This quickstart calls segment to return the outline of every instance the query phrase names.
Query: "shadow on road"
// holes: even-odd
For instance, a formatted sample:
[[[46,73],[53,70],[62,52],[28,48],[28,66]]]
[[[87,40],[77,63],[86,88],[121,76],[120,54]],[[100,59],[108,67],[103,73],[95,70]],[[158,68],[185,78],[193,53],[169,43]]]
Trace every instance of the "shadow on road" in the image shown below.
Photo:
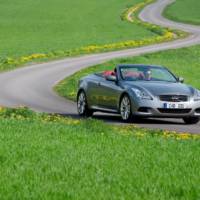
[[[179,126],[185,125],[181,119],[177,119],[163,118],[164,119],[156,118],[141,118],[136,121],[133,121],[134,124],[143,124],[162,125],[162,124],[169,125],[181,125]],[[118,124],[124,124],[124,123],[119,115],[111,114],[105,114],[97,113],[91,118],[101,120],[109,123]],[[75,119],[80,119],[82,118],[78,115],[73,113],[74,114],[62,114],[62,116],[69,117],[71,117]]]

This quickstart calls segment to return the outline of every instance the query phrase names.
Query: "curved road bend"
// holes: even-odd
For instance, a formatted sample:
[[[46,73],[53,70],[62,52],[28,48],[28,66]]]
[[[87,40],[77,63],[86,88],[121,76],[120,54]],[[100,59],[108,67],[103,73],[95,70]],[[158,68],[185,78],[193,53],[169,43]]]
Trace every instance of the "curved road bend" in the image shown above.
[[[163,26],[182,30],[191,33],[189,37],[170,42],[131,49],[97,54],[65,59],[42,64],[36,64],[28,67],[17,69],[13,71],[0,74],[0,105],[12,107],[23,105],[27,106],[34,110],[44,112],[66,114],[66,115],[77,116],[76,107],[75,103],[58,96],[53,90],[53,86],[60,80],[75,73],[81,69],[107,61],[111,59],[117,58],[134,56],[146,53],[170,49],[180,48],[193,45],[200,44],[200,27],[198,26],[191,25],[174,22],[166,19],[162,16],[162,12],[167,5],[173,2],[172,0],[158,0],[157,2],[149,5],[143,9],[139,16],[141,20]],[[173,130],[180,132],[200,133],[200,124],[191,126],[185,125],[179,120],[171,120],[167,119],[159,120],[154,119],[154,120],[149,119],[141,122],[138,126],[149,128],[155,128]],[[120,123],[119,116],[103,116],[97,113],[96,118],[100,118],[113,123]]]

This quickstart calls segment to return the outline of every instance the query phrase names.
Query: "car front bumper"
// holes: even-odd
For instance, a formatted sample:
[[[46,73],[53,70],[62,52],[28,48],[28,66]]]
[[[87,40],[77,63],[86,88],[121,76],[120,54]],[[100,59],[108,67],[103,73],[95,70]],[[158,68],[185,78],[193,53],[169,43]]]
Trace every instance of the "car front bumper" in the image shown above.
[[[133,115],[145,117],[157,117],[174,118],[193,117],[200,117],[200,101],[194,101],[192,98],[190,101],[184,102],[167,102],[161,101],[157,98],[158,99],[148,100],[138,100],[140,99],[134,100],[132,102],[132,106],[131,104]],[[169,108],[164,108],[164,103],[178,103],[184,105],[184,109],[178,109],[180,108],[175,109]]]

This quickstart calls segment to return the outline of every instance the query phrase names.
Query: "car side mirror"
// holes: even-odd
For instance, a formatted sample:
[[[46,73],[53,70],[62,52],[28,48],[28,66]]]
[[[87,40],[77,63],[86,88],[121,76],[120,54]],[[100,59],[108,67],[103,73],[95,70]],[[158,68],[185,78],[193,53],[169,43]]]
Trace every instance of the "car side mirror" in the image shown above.
[[[183,83],[184,83],[184,78],[182,77],[178,77],[178,82]]]
[[[109,81],[116,82],[117,80],[116,76],[110,75],[108,76],[106,76],[106,80]]]

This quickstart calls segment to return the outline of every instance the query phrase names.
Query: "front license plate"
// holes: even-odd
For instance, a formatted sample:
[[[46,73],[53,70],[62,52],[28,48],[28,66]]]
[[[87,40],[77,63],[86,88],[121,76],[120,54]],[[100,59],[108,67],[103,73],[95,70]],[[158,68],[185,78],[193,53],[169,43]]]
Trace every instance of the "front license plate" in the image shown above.
[[[164,103],[163,106],[164,108],[169,109],[184,109],[185,108],[184,104],[174,103]]]

